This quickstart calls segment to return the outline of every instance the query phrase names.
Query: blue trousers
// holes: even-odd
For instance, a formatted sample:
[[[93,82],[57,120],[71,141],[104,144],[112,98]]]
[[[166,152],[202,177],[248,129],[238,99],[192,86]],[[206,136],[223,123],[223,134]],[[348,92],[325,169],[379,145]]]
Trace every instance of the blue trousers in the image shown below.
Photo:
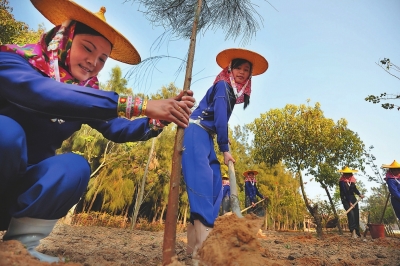
[[[191,220],[199,219],[206,227],[213,227],[216,217],[217,219],[222,199],[222,181],[220,165],[215,153],[213,139],[211,135],[199,126],[195,124],[191,124],[185,130],[183,143],[184,149],[182,156],[182,169],[187,191],[190,206]]]
[[[53,156],[33,165],[28,164],[26,140],[25,130],[15,121],[8,117],[0,115],[0,230],[6,230],[12,217],[18,218],[25,217],[44,219],[58,219],[66,215],[70,208],[77,203],[87,187],[91,171],[88,162],[82,156],[71,153]]]

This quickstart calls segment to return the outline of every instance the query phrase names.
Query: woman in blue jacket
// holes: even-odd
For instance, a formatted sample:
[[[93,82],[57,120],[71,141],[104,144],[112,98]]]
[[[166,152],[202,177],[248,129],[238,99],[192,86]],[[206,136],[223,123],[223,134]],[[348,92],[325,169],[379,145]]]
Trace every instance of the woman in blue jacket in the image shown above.
[[[251,206],[254,208],[250,208],[247,212],[248,213],[252,213],[254,210],[255,203],[257,202],[256,197],[257,196],[261,198],[262,199],[264,199],[264,197],[259,191],[257,185],[256,174],[257,176],[258,172],[253,170],[249,170],[242,173],[245,178],[245,206],[246,208]]]
[[[244,103],[244,109],[249,105],[251,90],[251,77],[264,73],[268,67],[268,61],[259,54],[245,49],[231,48],[220,52],[215,59],[222,69],[205,95],[191,115],[189,127],[185,131],[183,144],[184,148],[182,156],[182,168],[188,195],[190,207],[190,220],[193,225],[187,228],[195,228],[196,242],[193,253],[193,258],[211,230],[218,215],[222,198],[222,186],[220,165],[214,149],[214,135],[219,148],[224,157],[224,162],[227,166],[229,161],[236,162],[229,151],[228,138],[228,121],[236,104]],[[194,235],[188,229],[188,236]]]
[[[353,209],[347,213],[348,223],[349,229],[352,234],[353,238],[361,237],[359,226],[360,228],[359,221],[359,208],[358,204],[355,204],[357,200],[355,195],[358,195],[361,199],[365,196],[361,194],[357,188],[356,184],[356,180],[353,174],[359,171],[353,170],[346,166],[344,169],[337,171],[342,174],[339,180],[340,195],[343,206],[346,211],[353,206]]]
[[[103,6],[99,13],[92,13],[72,1],[30,0],[35,7],[57,27],[42,36],[38,43],[21,46],[9,44],[0,46],[0,230],[7,230],[2,240],[18,240],[26,246],[30,254],[43,261],[56,262],[60,259],[40,253],[35,250],[41,239],[49,235],[58,219],[66,215],[70,208],[76,204],[86,189],[88,184],[91,169],[87,161],[80,155],[72,153],[56,155],[56,149],[60,148],[62,143],[85,123],[102,133],[104,137],[115,142],[145,141],[160,134],[165,123],[173,122],[182,127],[187,127],[194,100],[190,91],[188,96],[179,95],[173,99],[151,101],[138,97],[119,95],[115,92],[99,90],[97,76],[109,57],[128,64],[136,64],[140,62],[140,55],[128,40],[105,21],[104,14],[106,10]],[[140,116],[144,118],[131,119]]]
[[[230,183],[229,178],[227,174],[224,174],[222,177],[222,189],[223,187],[222,196],[222,214],[229,212],[230,208]]]
[[[392,164],[388,165],[382,165],[383,168],[387,168],[386,177],[385,175],[385,180],[388,186],[389,191],[391,196],[391,203],[398,219],[400,220],[400,163],[394,160]]]

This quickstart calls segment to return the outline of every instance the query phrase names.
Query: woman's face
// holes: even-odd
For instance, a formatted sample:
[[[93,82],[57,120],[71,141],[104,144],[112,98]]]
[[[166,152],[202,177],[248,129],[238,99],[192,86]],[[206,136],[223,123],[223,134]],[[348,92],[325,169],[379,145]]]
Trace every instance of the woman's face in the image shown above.
[[[74,37],[71,48],[70,61],[70,69],[72,76],[80,81],[84,81],[92,77],[97,76],[100,71],[103,67],[111,52],[111,45],[108,40],[101,36],[96,36],[88,34],[79,34]]]
[[[245,83],[250,76],[251,73],[250,72],[251,68],[249,63],[246,62],[232,69],[232,74],[236,83],[242,84]]]

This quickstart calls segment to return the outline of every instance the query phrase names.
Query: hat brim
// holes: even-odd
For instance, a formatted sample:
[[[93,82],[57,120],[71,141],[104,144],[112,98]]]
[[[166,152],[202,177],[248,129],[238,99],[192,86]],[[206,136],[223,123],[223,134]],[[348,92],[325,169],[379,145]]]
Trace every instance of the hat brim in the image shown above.
[[[345,167],[347,168],[340,170],[337,171],[340,173],[356,173],[359,171],[357,170],[353,170],[349,168]]]
[[[133,45],[120,33],[104,21],[88,10],[70,0],[31,0],[32,3],[38,11],[52,23],[57,26],[68,20],[76,20],[92,28],[101,34],[111,42],[113,46],[110,55],[111,58],[121,62],[134,65],[140,63],[141,61],[140,55]]]
[[[243,172],[243,176],[247,177],[248,173],[254,173],[254,175],[257,175],[258,173],[258,171],[250,170]]]
[[[396,161],[395,160],[392,164],[388,165],[383,164],[382,167],[383,168],[392,168],[390,169],[396,168],[400,168],[400,163],[399,163]]]
[[[268,63],[266,59],[261,55],[255,52],[249,50],[238,48],[232,48],[221,51],[217,56],[216,59],[217,64],[222,68],[226,68],[230,64],[233,59],[237,59],[239,58],[244,59],[252,63],[252,76],[260,75],[265,72],[268,68]]]

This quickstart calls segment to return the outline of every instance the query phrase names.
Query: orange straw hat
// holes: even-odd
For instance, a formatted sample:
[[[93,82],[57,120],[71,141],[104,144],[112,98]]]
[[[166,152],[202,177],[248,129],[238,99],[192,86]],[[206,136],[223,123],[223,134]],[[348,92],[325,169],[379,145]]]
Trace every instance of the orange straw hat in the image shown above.
[[[72,1],[68,0],[31,0],[32,3],[38,11],[52,23],[57,26],[68,20],[73,20],[78,21],[88,26],[103,35],[112,45],[112,49],[110,57],[118,61],[129,64],[136,64],[140,63],[141,59],[139,54],[133,45],[120,33],[107,23],[104,14],[106,11],[105,7],[101,7],[100,11],[96,13],[91,12]]]
[[[346,167],[341,170],[338,170],[338,172],[343,173],[354,173],[358,172],[358,170],[354,170],[349,168],[349,167],[346,166]]]
[[[252,76],[260,75],[265,72],[268,68],[268,63],[266,59],[261,55],[255,52],[249,50],[238,48],[232,48],[221,51],[217,56],[216,59],[217,64],[222,68],[228,67],[232,60],[239,58],[244,59],[252,63]]]
[[[247,177],[249,173],[253,173],[255,175],[259,174],[258,173],[258,171],[253,170],[249,170],[244,172],[243,171],[243,176]]]
[[[400,168],[400,163],[399,163],[395,160],[391,163],[393,164],[387,165],[383,164],[382,167],[383,168]]]

